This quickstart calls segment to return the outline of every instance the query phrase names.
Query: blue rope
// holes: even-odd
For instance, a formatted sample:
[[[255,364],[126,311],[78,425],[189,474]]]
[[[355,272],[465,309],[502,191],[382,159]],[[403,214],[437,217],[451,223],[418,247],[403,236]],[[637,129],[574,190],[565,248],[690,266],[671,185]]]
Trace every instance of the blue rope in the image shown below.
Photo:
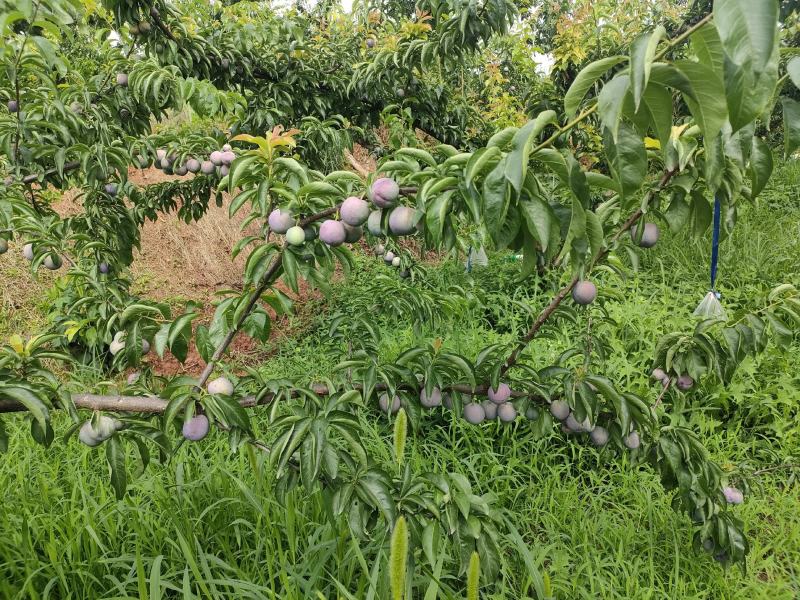
[[[718,295],[715,289],[715,283],[717,274],[718,258],[718,251],[720,231],[721,209],[721,205],[719,197],[715,195],[713,219],[712,249],[710,273],[711,285],[711,291]]]
[[[472,264],[472,246],[470,245],[468,252],[467,266],[466,270],[469,274],[471,272]]]

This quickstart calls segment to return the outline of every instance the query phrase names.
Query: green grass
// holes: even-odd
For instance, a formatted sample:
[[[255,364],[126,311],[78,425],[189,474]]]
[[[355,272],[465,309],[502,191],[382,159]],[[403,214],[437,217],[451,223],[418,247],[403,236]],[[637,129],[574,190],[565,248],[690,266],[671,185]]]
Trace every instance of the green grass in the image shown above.
[[[10,451],[0,459],[0,532],[0,598],[276,598],[287,599],[332,598],[354,598],[370,598],[374,572],[388,578],[388,539],[355,543],[342,525],[329,523],[319,494],[295,489],[284,506],[276,500],[274,476],[263,455],[249,448],[231,456],[224,436],[181,448],[173,462],[153,465],[138,477],[124,501],[114,500],[102,455],[71,440],[45,449],[30,443],[24,419],[5,419],[11,433]],[[472,428],[445,411],[430,416],[407,438],[407,459],[416,471],[457,471],[467,476],[478,493],[492,493],[507,520],[523,536],[535,568],[548,575],[556,598],[793,599],[800,596],[800,495],[796,469],[775,470],[743,479],[748,487],[745,504],[732,510],[744,521],[752,546],[746,572],[723,569],[707,555],[692,548],[692,527],[687,517],[674,511],[654,472],[628,457],[614,457],[555,433],[537,441],[523,420],[507,428],[494,423]],[[603,371],[625,388],[656,398],[647,374],[656,341],[663,332],[693,328],[692,311],[707,289],[709,242],[666,233],[656,249],[644,254],[640,272],[624,280],[607,271],[597,273],[608,317],[595,320],[592,333],[610,348]],[[744,364],[727,390],[710,383],[693,393],[690,419],[714,458],[736,479],[755,469],[800,462],[800,355],[797,343],[786,353],[773,348]],[[415,330],[403,315],[376,315],[382,357],[390,359],[415,342],[440,337],[446,346],[470,356],[490,342],[515,340],[552,291],[514,281],[517,266],[500,256],[471,280],[452,262],[430,269],[427,285],[441,291],[456,283],[483,295],[489,310],[465,299],[451,315]],[[785,280],[800,285],[800,210],[793,196],[800,185],[800,167],[786,164],[756,207],[743,207],[733,237],[721,247],[720,286],[728,309],[757,308],[771,287]],[[314,380],[330,374],[344,346],[328,340],[327,317],[334,310],[350,311],[373,301],[375,274],[387,271],[377,260],[360,257],[348,286],[337,286],[323,313],[278,348],[261,370],[264,377]],[[502,543],[507,567],[491,589],[481,580],[481,598],[532,598],[518,546],[511,536]],[[364,411],[364,442],[375,461],[391,463],[391,423],[373,411]],[[525,359],[541,367],[574,342],[575,328],[565,323],[532,347]],[[271,440],[266,417],[256,418],[259,437]],[[59,414],[55,430],[65,431],[68,419]]]

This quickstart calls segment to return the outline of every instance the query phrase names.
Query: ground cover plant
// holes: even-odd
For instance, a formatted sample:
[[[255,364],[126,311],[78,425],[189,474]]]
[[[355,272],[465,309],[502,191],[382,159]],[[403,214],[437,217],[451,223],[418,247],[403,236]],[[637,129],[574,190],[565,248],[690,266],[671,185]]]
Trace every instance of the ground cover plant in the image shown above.
[[[366,6],[347,14],[325,4],[280,12],[255,1],[226,6],[108,0],[102,6],[43,0],[3,7],[0,137],[5,175],[0,197],[0,251],[54,282],[45,302],[28,307],[32,320],[9,315],[8,341],[0,350],[0,413],[0,437],[6,493],[1,591],[9,597],[523,598],[622,596],[735,597],[740,593],[787,598],[797,594],[796,383],[796,331],[800,323],[795,152],[800,146],[795,14],[775,2],[724,0],[643,29],[575,72],[565,88],[501,74],[525,66],[512,25],[537,22],[509,2]],[[150,299],[130,276],[145,227],[173,212],[190,225],[205,220],[214,204],[242,227],[230,258],[241,263],[242,282],[207,299]],[[266,360],[230,362],[229,352],[244,335],[272,352]],[[165,356],[201,364],[181,375],[161,368]],[[148,186],[135,182],[135,169],[159,169],[167,177]],[[373,148],[370,167],[353,154],[355,140]],[[70,212],[53,209],[59,192],[75,194]],[[476,248],[489,250],[489,268],[472,263]],[[297,327],[276,341],[276,328]]]

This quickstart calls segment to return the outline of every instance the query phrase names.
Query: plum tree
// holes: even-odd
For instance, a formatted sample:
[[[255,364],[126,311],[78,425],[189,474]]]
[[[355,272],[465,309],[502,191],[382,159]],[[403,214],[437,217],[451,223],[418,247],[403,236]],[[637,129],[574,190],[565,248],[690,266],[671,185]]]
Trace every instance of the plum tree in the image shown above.
[[[361,198],[351,196],[344,200],[341,206],[340,211],[341,220],[346,224],[355,227],[363,225],[368,219],[370,215],[370,211],[369,204]]]
[[[572,297],[575,302],[580,305],[587,305],[592,303],[595,299],[597,295],[597,289],[595,284],[590,281],[583,280],[576,283],[572,290]]]
[[[107,447],[114,452],[154,443],[167,455],[181,415],[186,439],[202,439],[212,421],[229,433],[230,444],[265,448],[250,426],[249,411],[271,403],[267,418],[276,443],[269,451],[279,493],[313,484],[323,498],[341,498],[347,485],[359,502],[330,502],[330,516],[360,529],[358,539],[380,539],[368,528],[390,527],[401,505],[416,541],[431,522],[445,531],[481,531],[452,537],[456,557],[479,551],[481,568],[501,565],[492,506],[472,509],[472,494],[463,493],[455,524],[430,516],[452,514],[436,493],[420,491],[425,511],[408,510],[406,489],[441,490],[441,482],[383,465],[360,440],[359,406],[375,400],[387,411],[399,410],[401,393],[415,431],[424,428],[416,398],[424,405],[420,381],[436,381],[444,406],[462,408],[466,421],[479,424],[493,409],[508,418],[524,405],[532,436],[546,436],[554,418],[576,429],[589,430],[585,415],[604,424],[590,430],[592,444],[640,448],[682,510],[692,516],[697,535],[712,539],[715,556],[741,563],[748,551],[742,525],[722,506],[722,471],[712,463],[666,385],[655,404],[597,372],[605,367],[585,322],[589,315],[561,305],[571,294],[577,304],[591,304],[598,291],[586,278],[603,269],[625,272],[630,234],[646,248],[659,233],[643,220],[653,215],[702,235],[713,212],[707,198],[717,198],[727,216],[740,201],[756,198],[770,177],[773,161],[765,120],[789,78],[773,35],[779,23],[769,11],[753,11],[749,28],[731,1],[714,3],[715,14],[689,25],[672,40],[660,29],[643,33],[629,53],[595,61],[577,74],[563,98],[530,106],[530,120],[496,130],[494,121],[481,118],[448,70],[482,87],[466,60],[514,23],[516,8],[506,0],[475,8],[434,4],[424,35],[409,35],[409,22],[388,18],[335,29],[322,8],[310,15],[238,10],[235,1],[223,8],[236,18],[195,18],[175,4],[110,2],[88,16],[79,3],[42,13],[48,38],[29,26],[4,28],[5,98],[22,97],[28,118],[0,114],[0,136],[6,156],[1,168],[13,180],[0,193],[1,234],[34,240],[23,252],[31,262],[57,252],[69,259],[45,338],[49,353],[71,364],[73,353],[115,356],[97,368],[118,373],[140,358],[124,339],[153,340],[155,349],[185,362],[192,348],[207,364],[195,379],[149,375],[135,384],[148,395],[91,399],[118,414],[136,414]],[[267,340],[275,314],[291,310],[283,286],[297,293],[300,278],[312,286],[329,285],[338,264],[349,270],[352,249],[338,248],[365,215],[369,234],[418,235],[408,248],[461,257],[476,242],[521,256],[519,281],[555,293],[514,342],[506,335],[470,356],[456,355],[444,342],[423,340],[425,328],[449,302],[439,302],[421,277],[399,284],[380,274],[376,306],[337,318],[342,362],[324,385],[303,379],[266,383],[254,368],[238,388],[219,394],[201,392],[239,333]],[[267,222],[271,233],[287,234],[286,244],[262,235],[244,235],[233,251],[247,255],[241,288],[223,297],[206,325],[192,302],[179,309],[133,294],[127,274],[145,222],[173,210],[188,223],[201,219],[214,200],[252,227]],[[779,301],[798,300],[794,289],[783,288],[763,313],[736,314],[748,331],[714,325],[692,335],[668,334],[659,342],[652,365],[659,370],[728,380],[740,362],[786,336]],[[54,378],[5,367],[0,388],[22,388],[49,410],[35,412],[35,427],[49,426],[49,412],[70,407]],[[388,306],[413,319],[414,339],[388,364],[372,336],[370,319]],[[71,26],[81,16],[95,27],[120,32],[120,44],[103,46],[103,58],[87,74],[75,49],[86,27]],[[373,173],[342,150],[356,129],[370,140],[378,122],[390,131]],[[200,172],[201,176],[141,186],[127,179],[129,165],[147,166],[156,148],[154,165],[168,173]],[[87,198],[78,215],[63,218],[49,209],[47,192],[77,188]],[[562,329],[572,344],[557,361],[529,347]],[[796,100],[786,97],[785,152],[790,155],[799,143]],[[514,402],[475,401],[501,380],[514,389]],[[183,130],[159,123],[188,107],[200,117]],[[116,494],[124,493],[125,460],[109,458]],[[114,265],[114,275],[93,280],[99,256]],[[398,259],[396,246],[374,248],[389,265]],[[120,182],[125,198],[102,194],[109,181]],[[19,4],[20,19],[35,22],[30,2]],[[459,563],[443,580],[456,582],[467,566]],[[76,98],[86,107],[65,115],[63,106]],[[385,35],[391,41],[373,53],[374,36]],[[96,409],[78,395],[75,410]],[[52,31],[77,35],[62,45]],[[302,227],[305,248],[292,248]],[[335,127],[314,122],[342,118]],[[341,170],[343,154],[354,170]]]

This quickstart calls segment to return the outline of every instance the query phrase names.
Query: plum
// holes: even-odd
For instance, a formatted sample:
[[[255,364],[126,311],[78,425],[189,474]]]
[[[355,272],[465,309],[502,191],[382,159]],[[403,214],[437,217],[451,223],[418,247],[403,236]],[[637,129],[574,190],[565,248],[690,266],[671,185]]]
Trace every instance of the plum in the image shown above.
[[[549,409],[553,417],[560,421],[565,420],[570,414],[570,409],[569,405],[565,402],[560,400],[554,400],[550,405]]]
[[[19,103],[15,100],[9,100],[7,104],[8,111],[11,113],[15,113],[19,112]]]
[[[503,404],[510,398],[511,394],[511,390],[509,386],[505,383],[499,383],[497,390],[490,388],[487,391],[487,395],[489,399],[496,404]]]
[[[34,256],[33,243],[24,244],[22,253],[24,258],[29,261],[33,260]]]
[[[367,228],[370,234],[377,237],[384,237],[384,234],[381,228],[382,214],[382,210],[375,210],[369,213],[367,224]]]
[[[528,406],[525,412],[525,417],[529,420],[537,420],[539,416],[539,411],[537,407],[533,406]]]
[[[722,489],[724,497],[727,503],[732,504],[741,504],[744,498],[742,492],[736,488],[731,486],[726,486]]]
[[[351,244],[356,242],[362,238],[363,232],[362,227],[358,226],[353,226],[346,223],[341,223],[345,231],[345,243]]]
[[[380,395],[379,400],[379,406],[381,411],[385,413],[390,410],[390,403],[388,394],[385,393]],[[401,406],[401,402],[399,396],[394,395],[391,402],[391,413],[394,414],[398,412]]]
[[[497,407],[497,415],[500,421],[505,423],[509,423],[514,421],[517,417],[517,413],[516,409],[512,403],[508,402],[498,405]]]
[[[125,73],[118,73],[116,76],[116,82],[118,86],[125,87],[128,85],[128,75]]]
[[[295,220],[292,214],[287,210],[276,208],[268,215],[268,224],[272,232],[279,234],[285,234],[294,224]]]
[[[234,391],[234,387],[230,380],[225,377],[220,377],[215,379],[208,384],[207,389],[208,393],[214,395],[219,395],[232,396]]]
[[[221,166],[223,163],[223,158],[222,160],[223,153],[219,151],[212,151],[209,157],[210,161],[216,166]]]
[[[371,185],[371,198],[373,203],[380,208],[387,208],[393,206],[399,195],[399,186],[392,178],[379,178]]]
[[[395,256],[392,260],[391,265],[394,267],[400,267],[401,263],[401,259],[399,256]]]
[[[210,425],[208,417],[204,414],[200,414],[184,422],[182,429],[182,434],[184,438],[190,441],[199,441],[205,438],[208,434]]]
[[[202,174],[209,175],[215,172],[215,168],[214,164],[210,160],[206,160],[201,163],[200,170]]]
[[[342,204],[340,210],[341,220],[346,224],[354,227],[363,225],[368,219],[370,215],[370,211],[369,204],[361,198],[350,196]]]
[[[407,235],[415,232],[415,221],[416,211],[412,208],[405,206],[400,206],[391,211],[389,218],[389,228],[392,234],[400,236]]]
[[[623,440],[624,445],[628,448],[632,450],[639,448],[640,444],[640,439],[639,435],[636,431],[632,431],[629,435],[625,436]]]
[[[201,162],[194,158],[187,159],[186,166],[188,172],[195,173],[199,172],[201,168]]]
[[[597,295],[597,289],[595,284],[590,281],[579,281],[574,287],[572,291],[572,296],[575,302],[580,305],[587,305],[593,302]]]
[[[602,447],[608,442],[609,438],[609,433],[607,429],[601,426],[595,426],[590,433],[590,438],[592,442],[595,446]]]
[[[54,271],[60,269],[63,263],[61,257],[57,254],[53,253],[44,258],[43,265],[49,270]]]
[[[116,196],[118,191],[118,187],[117,184],[113,183],[109,183],[105,184],[104,189],[105,193],[111,196]]]
[[[8,250],[8,241],[4,238],[0,238],[0,255],[5,254]]]
[[[480,403],[482,408],[483,408],[486,420],[492,420],[497,417],[498,409],[498,405],[494,403],[487,399]]]
[[[430,395],[427,394],[424,388],[421,391],[419,396],[421,405],[426,408],[433,408],[441,405],[442,401],[442,395],[440,390],[438,387],[434,387],[431,391]]]
[[[683,391],[686,391],[692,388],[694,384],[693,378],[687,374],[685,374],[678,377],[676,382],[677,388]]]
[[[643,230],[641,240],[639,241],[639,245],[644,248],[651,248],[656,245],[660,234],[658,226],[653,223],[646,223]],[[631,235],[635,242],[637,236],[637,228],[635,225],[631,230]]]
[[[470,402],[463,407],[463,416],[465,420],[471,424],[479,424],[485,420],[486,414],[482,405],[475,402]]]
[[[338,246],[344,243],[347,237],[347,233],[343,224],[338,221],[329,219],[323,222],[320,227],[319,234],[320,240],[330,246]]]
[[[306,240],[306,236],[305,232],[303,228],[298,226],[292,226],[286,233],[286,239],[287,243],[293,246],[299,246],[304,244]]]

